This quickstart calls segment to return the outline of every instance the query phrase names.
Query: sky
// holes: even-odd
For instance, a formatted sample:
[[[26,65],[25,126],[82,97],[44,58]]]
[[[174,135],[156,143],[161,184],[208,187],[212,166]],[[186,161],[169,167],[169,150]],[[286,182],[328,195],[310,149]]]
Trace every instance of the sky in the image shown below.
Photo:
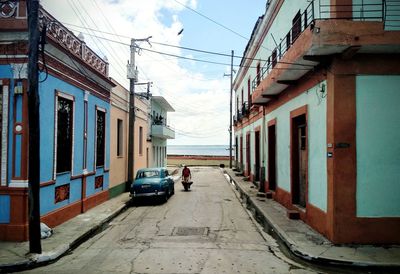
[[[100,56],[108,59],[110,76],[129,90],[129,81],[126,76],[126,67],[130,54],[130,38],[140,39],[150,37],[150,43],[138,42],[140,49],[136,54],[136,65],[139,71],[139,83],[153,81],[151,89],[153,95],[164,97],[176,111],[168,113],[168,125],[175,130],[175,139],[167,141],[169,145],[229,145],[229,115],[230,77],[223,74],[230,74],[231,51],[234,50],[234,70],[239,64],[257,18],[265,12],[265,0],[84,0],[41,0],[41,5],[55,17],[77,35],[82,33],[88,46]],[[182,47],[222,54],[218,55],[182,49]],[[136,92],[145,92],[145,86],[137,86]],[[164,46],[165,44],[181,47]]]

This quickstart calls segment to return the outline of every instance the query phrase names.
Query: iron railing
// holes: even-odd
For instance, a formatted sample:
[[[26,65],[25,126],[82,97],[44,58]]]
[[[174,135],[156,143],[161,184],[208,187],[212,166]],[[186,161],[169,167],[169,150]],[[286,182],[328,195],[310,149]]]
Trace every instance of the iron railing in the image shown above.
[[[384,16],[383,20],[385,29],[390,30],[400,30],[400,2],[397,0],[384,0]]]
[[[297,19],[293,23],[292,27],[284,37],[279,41],[281,41],[274,49],[271,54],[267,59],[266,64],[261,68],[256,76],[252,81],[251,86],[253,92],[264,78],[270,73],[278,63],[285,64],[281,60],[285,54],[296,41],[301,34],[305,30],[317,19],[321,20],[332,19],[342,19],[360,21],[378,21],[383,22],[385,30],[400,30],[400,0],[359,0],[347,5],[330,4],[331,0],[313,0],[306,8],[303,12],[298,14]],[[292,69],[302,70],[307,68],[300,66]]]
[[[286,35],[272,52],[272,54],[268,57],[267,62],[265,66],[261,68],[258,75],[252,80],[252,90],[253,92],[258,85],[270,72],[280,61],[284,55],[294,43],[303,31],[308,28],[308,27],[315,18],[314,9],[314,1],[312,1],[303,12],[298,14],[297,19],[294,23],[292,27]]]
[[[369,0],[363,0],[355,1],[351,4],[330,4],[330,1],[324,0],[319,0],[319,19],[347,19],[365,21],[371,20],[374,21],[381,20],[384,18],[385,10],[385,0],[377,0],[373,1]]]

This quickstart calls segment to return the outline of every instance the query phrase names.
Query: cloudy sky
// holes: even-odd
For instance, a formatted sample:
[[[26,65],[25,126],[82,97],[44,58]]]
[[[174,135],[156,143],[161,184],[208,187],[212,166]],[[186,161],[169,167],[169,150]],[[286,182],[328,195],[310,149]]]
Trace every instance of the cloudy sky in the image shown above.
[[[150,45],[146,43],[140,43],[142,49],[136,59],[136,64],[139,70],[139,82],[153,81],[152,94],[164,96],[176,111],[168,114],[169,124],[176,131],[176,139],[167,143],[174,145],[229,145],[229,106],[230,78],[223,75],[230,73],[230,56],[232,49],[236,56],[241,57],[257,18],[264,13],[265,0],[87,0],[40,0],[44,8],[76,34],[82,33],[87,44],[101,57],[106,56],[110,64],[110,76],[129,89],[129,82],[126,76],[126,66],[129,55],[130,38],[138,39],[152,36]],[[223,54],[219,55],[183,49],[165,45],[170,45]],[[234,58],[234,65],[240,64],[240,58]],[[144,91],[145,86],[137,88],[136,92]],[[182,34],[178,34],[183,29]]]

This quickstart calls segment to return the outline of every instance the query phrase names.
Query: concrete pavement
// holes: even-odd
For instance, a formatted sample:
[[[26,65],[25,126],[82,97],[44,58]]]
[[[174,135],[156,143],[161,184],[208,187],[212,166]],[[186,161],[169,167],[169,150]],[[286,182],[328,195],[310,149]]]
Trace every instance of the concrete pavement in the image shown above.
[[[287,212],[286,208],[271,199],[257,196],[258,192],[257,188],[250,181],[244,181],[244,177],[235,175],[237,174],[231,169],[225,169],[225,171],[235,185],[241,196],[247,205],[253,212],[258,220],[262,222],[267,231],[280,241],[284,243],[293,255],[304,260],[314,263],[352,266],[359,267],[379,267],[400,268],[400,246],[345,245],[334,245],[327,239],[300,220],[292,220],[287,218]]]
[[[251,182],[245,181],[228,168],[224,170],[235,185],[241,196],[256,217],[272,235],[287,246],[291,253],[297,257],[312,263],[354,266],[383,267],[400,268],[400,246],[386,246],[382,247],[361,245],[341,246],[334,245],[321,235],[299,220],[291,220],[286,217],[286,208],[270,199],[257,197],[257,190]],[[42,240],[43,253],[39,255],[28,255],[29,243],[0,242],[0,272],[12,271],[30,268],[56,260],[92,236],[109,221],[127,208],[130,198],[127,192],[117,197],[109,200],[98,206],[54,228],[54,233],[50,238]],[[174,179],[179,180],[179,172]]]
[[[66,222],[58,226],[53,229],[54,233],[51,237],[41,241],[42,245],[42,254],[28,254],[29,250],[29,242],[16,243],[14,242],[0,242],[0,272],[5,272],[26,269],[40,265],[57,259],[95,234],[97,230],[101,229],[103,225],[125,210],[130,200],[129,193],[123,193],[117,197],[113,198],[90,210],[73,218]]]

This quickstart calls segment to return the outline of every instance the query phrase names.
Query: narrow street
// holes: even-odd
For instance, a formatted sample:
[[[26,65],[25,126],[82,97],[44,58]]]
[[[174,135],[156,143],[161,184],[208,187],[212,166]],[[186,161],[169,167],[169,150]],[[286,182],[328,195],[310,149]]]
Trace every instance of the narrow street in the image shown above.
[[[246,273],[308,273],[313,272],[286,259],[278,249],[275,241],[266,234],[261,233],[241,204],[235,193],[218,168],[192,168],[193,179],[194,183],[190,192],[184,192],[179,182],[175,183],[175,195],[165,204],[151,203],[140,203],[133,206],[116,218],[101,232],[55,263],[29,271],[31,273],[77,273],[81,272],[90,273]]]

